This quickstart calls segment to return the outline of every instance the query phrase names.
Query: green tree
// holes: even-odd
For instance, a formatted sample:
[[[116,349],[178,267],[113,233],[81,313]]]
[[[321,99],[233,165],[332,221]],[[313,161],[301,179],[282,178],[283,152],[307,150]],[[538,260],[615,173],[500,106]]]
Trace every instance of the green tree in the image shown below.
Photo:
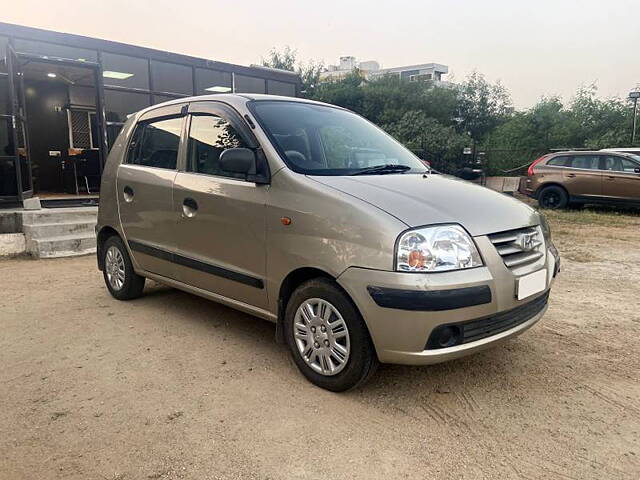
[[[295,72],[300,76],[301,82],[301,92],[303,96],[308,97],[313,96],[315,90],[319,84],[320,73],[324,70],[324,66],[323,62],[312,60],[306,63],[299,63],[297,59],[297,50],[291,49],[288,45],[280,51],[275,48],[271,49],[266,58],[262,58],[262,65],[267,67],[280,69]]]
[[[398,121],[381,126],[382,128],[422,158],[429,161],[434,168],[445,173],[454,173],[464,165],[465,161],[462,154],[462,149],[470,143],[470,138],[465,134],[458,134],[454,127],[444,125],[421,111],[408,111]]]
[[[474,72],[462,83],[459,90],[458,107],[460,125],[459,126],[460,131],[467,132],[477,142],[482,142],[490,132],[509,119],[513,111],[510,94],[501,83],[490,84],[479,72]]]
[[[262,65],[267,67],[291,71],[296,71],[297,51],[292,49],[288,46],[286,46],[280,51],[273,47],[268,53],[266,59],[262,57]]]
[[[628,145],[631,120],[631,108],[627,100],[599,98],[595,85],[580,88],[568,103],[557,97],[544,97],[534,106],[526,110],[514,111],[509,93],[501,83],[490,83],[478,72],[471,74],[459,85],[452,87],[441,86],[432,82],[409,82],[392,75],[369,81],[357,70],[339,80],[320,83],[319,77],[324,65],[316,61],[305,65],[298,64],[296,51],[286,47],[283,51],[271,50],[263,65],[299,72],[303,83],[303,96],[347,108],[363,116],[383,128],[408,147],[432,162],[437,169],[447,172],[454,172],[467,161],[461,153],[464,147],[475,145],[476,151],[485,150],[486,166],[489,174],[518,174],[516,167],[529,164],[532,160],[554,149],[621,147]]]

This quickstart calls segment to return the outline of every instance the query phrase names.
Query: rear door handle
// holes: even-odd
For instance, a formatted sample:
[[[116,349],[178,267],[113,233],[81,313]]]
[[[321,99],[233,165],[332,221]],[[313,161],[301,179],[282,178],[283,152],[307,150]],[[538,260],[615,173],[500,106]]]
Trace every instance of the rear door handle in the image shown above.
[[[606,176],[607,179],[611,181],[615,180],[616,177],[614,176]]]
[[[193,198],[187,197],[183,201],[183,206],[182,204],[183,212],[183,216],[188,218],[192,218],[196,215],[198,208],[198,204]]]
[[[570,173],[566,175],[570,178],[572,178],[576,177],[576,174],[572,173]]]
[[[128,203],[132,202],[133,201],[134,193],[133,189],[129,186],[125,186],[123,190],[123,194],[124,200]]]

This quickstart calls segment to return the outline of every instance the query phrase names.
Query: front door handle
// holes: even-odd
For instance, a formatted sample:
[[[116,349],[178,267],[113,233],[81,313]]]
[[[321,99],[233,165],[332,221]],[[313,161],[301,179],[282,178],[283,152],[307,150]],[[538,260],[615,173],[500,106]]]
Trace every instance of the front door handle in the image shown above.
[[[130,203],[132,202],[134,197],[134,193],[133,189],[129,186],[125,186],[123,190],[123,195],[125,202]]]
[[[187,197],[183,201],[183,206],[182,204],[183,212],[183,216],[188,218],[192,218],[196,215],[198,208],[198,204],[193,198]]]
[[[614,181],[616,177],[614,176],[606,176],[607,180],[613,181],[613,179]]]
[[[570,178],[575,178],[576,176],[576,174],[572,173],[570,173],[566,175]]]

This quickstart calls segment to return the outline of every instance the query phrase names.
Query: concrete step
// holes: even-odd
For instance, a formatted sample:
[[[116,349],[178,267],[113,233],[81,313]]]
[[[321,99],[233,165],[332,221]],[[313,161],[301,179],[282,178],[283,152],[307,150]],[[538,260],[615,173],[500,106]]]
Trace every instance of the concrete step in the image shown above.
[[[28,211],[26,210],[22,212],[22,224],[34,225],[41,224],[49,224],[65,222],[97,222],[98,207],[76,207],[74,208],[57,208]]]
[[[79,235],[89,233],[95,233],[95,227],[96,223],[95,219],[90,221],[72,221],[49,223],[23,224],[23,233],[30,239],[43,239],[51,237],[58,237],[64,235]]]
[[[96,237],[94,233],[82,233],[80,234],[74,234],[62,235],[45,238],[33,238],[27,240],[27,251],[33,256],[37,258],[53,258],[75,256],[91,254],[96,253]]]
[[[24,234],[20,233],[0,233],[0,257],[5,256],[14,256],[24,254],[26,249],[26,242]]]

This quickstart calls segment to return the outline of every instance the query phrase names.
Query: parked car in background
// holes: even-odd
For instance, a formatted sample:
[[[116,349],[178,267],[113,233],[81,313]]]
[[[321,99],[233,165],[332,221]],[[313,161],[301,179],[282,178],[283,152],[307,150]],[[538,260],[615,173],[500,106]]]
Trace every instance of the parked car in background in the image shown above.
[[[536,323],[546,311],[551,285],[561,263],[544,216],[526,204],[483,187],[443,175],[435,175],[411,152],[364,118],[339,107],[304,100],[260,95],[217,95],[180,99],[152,107],[132,116],[124,126],[109,155],[103,174],[98,220],[98,264],[111,295],[125,301],[142,295],[146,277],[275,322],[277,339],[285,341],[298,368],[312,383],[335,392],[366,382],[379,362],[425,365],[462,357],[518,335]]]
[[[620,147],[618,148],[610,148],[602,149],[599,151],[619,152],[624,153],[628,153],[640,156],[640,147]]]
[[[547,154],[537,159],[530,165],[526,177],[521,178],[519,188],[520,193],[536,198],[542,208],[564,208],[568,206],[592,203],[640,204],[640,156],[623,152],[602,150],[602,151],[572,151]]]

